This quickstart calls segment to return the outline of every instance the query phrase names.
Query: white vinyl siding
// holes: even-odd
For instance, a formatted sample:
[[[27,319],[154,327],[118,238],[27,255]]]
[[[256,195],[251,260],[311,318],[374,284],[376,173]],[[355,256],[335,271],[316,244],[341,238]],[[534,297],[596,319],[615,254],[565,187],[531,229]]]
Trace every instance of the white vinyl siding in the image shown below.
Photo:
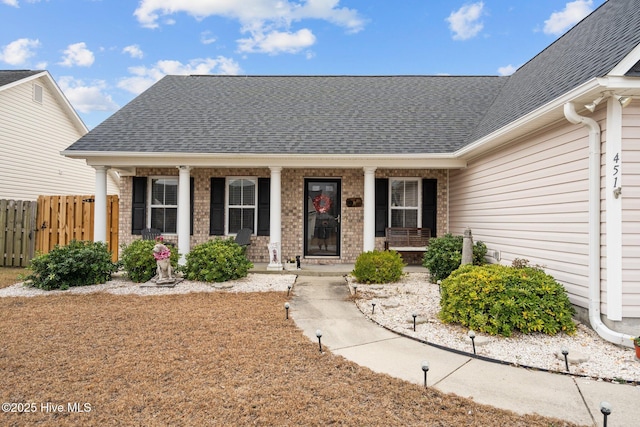
[[[627,108],[623,109],[622,152],[622,272],[622,297],[623,305],[622,317],[640,317],[640,102],[635,100]]]
[[[588,132],[583,128],[565,124],[470,162],[467,169],[450,171],[450,232],[461,236],[466,228],[470,226],[475,241],[482,240],[491,249],[500,251],[502,264],[510,265],[515,258],[528,259],[530,263],[545,266],[545,270],[565,286],[573,303],[586,307],[588,299]]]
[[[42,87],[42,104],[34,101],[34,83],[33,79],[0,91],[0,199],[36,200],[39,195],[90,195],[95,193],[95,169],[87,165],[84,160],[66,158],[59,153],[64,150],[84,134],[72,121],[65,109],[62,108],[45,78],[38,78],[35,83]],[[119,190],[114,181],[108,176],[108,194],[118,194]]]

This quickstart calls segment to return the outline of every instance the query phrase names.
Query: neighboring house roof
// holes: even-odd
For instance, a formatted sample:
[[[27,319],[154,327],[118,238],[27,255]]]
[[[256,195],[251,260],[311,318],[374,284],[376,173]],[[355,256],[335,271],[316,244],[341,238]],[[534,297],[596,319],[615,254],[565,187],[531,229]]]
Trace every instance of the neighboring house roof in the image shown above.
[[[640,55],[640,10],[636,0],[609,0],[584,20],[509,77],[387,76],[167,76],[68,148],[65,155],[81,157],[86,153],[206,153],[235,153],[258,154],[266,153],[356,155],[407,154],[451,154],[492,134],[540,109],[562,95],[609,73],[630,55]],[[624,71],[634,76],[633,63]],[[554,114],[561,118],[561,109]]]
[[[34,75],[42,73],[44,71],[32,70],[0,70],[0,87],[8,85]]]

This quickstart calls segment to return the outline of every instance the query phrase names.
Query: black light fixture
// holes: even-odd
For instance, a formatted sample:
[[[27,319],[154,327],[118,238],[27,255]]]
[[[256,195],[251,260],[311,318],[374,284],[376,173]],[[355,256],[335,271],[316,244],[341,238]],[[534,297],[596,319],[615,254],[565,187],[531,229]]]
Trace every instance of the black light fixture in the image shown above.
[[[473,350],[473,354],[476,355],[475,339],[476,335],[474,331],[472,330],[471,329],[468,333],[468,335],[472,342]]]
[[[376,303],[374,302],[370,303],[372,304],[372,314],[374,314]]]
[[[561,350],[562,355],[563,353],[565,364],[565,368],[568,373],[569,371],[568,354],[569,352],[567,348],[565,347],[564,346]]]
[[[286,313],[286,319],[288,319],[288,314],[290,306],[291,305],[287,302],[285,302],[284,306]]]
[[[357,288],[358,288],[357,284],[354,284],[353,287],[354,293],[354,297],[357,293]]]
[[[321,342],[322,332],[319,328],[317,331],[316,329],[316,337],[318,338],[319,348],[320,353],[322,353],[322,346]]]
[[[415,312],[412,313],[413,321],[413,330],[415,333],[416,329],[416,321],[417,313]]]
[[[289,296],[292,286],[290,285],[288,285],[287,297],[288,296]]]
[[[428,361],[424,360],[425,361],[422,361],[421,367],[424,374],[424,387],[427,388],[427,373],[429,369],[429,365]]]
[[[603,415],[604,419],[603,420],[603,427],[607,427],[607,419],[608,415],[610,415],[612,411],[610,403],[606,402],[607,401],[602,401],[600,404],[600,410]]]
[[[437,281],[438,289],[439,294],[441,294],[441,280],[439,280]]]

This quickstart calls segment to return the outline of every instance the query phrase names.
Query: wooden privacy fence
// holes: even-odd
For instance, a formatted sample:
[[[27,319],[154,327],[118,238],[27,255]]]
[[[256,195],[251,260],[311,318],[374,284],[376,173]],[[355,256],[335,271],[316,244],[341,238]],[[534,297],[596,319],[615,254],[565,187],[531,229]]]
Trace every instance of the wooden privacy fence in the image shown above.
[[[0,200],[0,255],[2,255],[0,262],[0,266],[26,267],[33,257],[34,253],[36,235],[36,219],[37,203],[32,201]]]
[[[95,200],[93,195],[86,195],[82,196],[39,196],[38,200],[37,217],[36,225],[38,229],[36,235],[36,252],[47,253],[57,245],[66,245],[73,240],[93,241],[94,235],[94,212]],[[108,195],[107,200],[107,245],[112,254],[112,261],[118,261],[118,242],[119,200],[117,195]]]

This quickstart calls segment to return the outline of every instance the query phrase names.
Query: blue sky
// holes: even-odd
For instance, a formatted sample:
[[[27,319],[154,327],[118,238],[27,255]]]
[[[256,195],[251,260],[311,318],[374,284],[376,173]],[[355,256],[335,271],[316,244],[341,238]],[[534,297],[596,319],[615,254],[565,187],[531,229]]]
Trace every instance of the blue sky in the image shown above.
[[[604,0],[322,0],[143,0],[135,2],[106,0],[0,0],[0,69],[48,69],[88,128],[94,127],[166,74],[311,75],[508,75],[546,47],[601,4]]]

